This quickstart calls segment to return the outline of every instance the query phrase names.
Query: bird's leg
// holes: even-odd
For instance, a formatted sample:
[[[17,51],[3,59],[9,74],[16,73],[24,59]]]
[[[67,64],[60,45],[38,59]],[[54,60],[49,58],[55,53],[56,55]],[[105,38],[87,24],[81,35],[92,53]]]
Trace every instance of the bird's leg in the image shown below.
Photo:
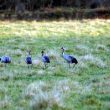
[[[70,67],[70,62],[69,64],[69,69]]]
[[[33,66],[33,64],[31,64],[31,69]]]
[[[46,68],[48,68],[48,64],[46,64]]]
[[[44,64],[46,69],[47,66],[46,63]]]
[[[47,68],[46,67],[46,64],[44,62],[44,66],[43,69]]]
[[[28,68],[29,70],[29,66],[28,64]]]
[[[74,68],[76,64],[74,64],[73,67]]]

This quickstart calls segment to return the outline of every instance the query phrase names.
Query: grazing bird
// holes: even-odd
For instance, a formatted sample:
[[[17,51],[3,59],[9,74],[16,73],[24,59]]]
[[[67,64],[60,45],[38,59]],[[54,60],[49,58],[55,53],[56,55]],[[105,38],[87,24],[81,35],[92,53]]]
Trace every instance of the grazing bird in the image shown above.
[[[4,63],[5,65],[6,68],[6,64],[11,63],[11,58],[8,56],[2,56],[0,59],[1,63]]]
[[[64,59],[65,60],[66,60],[69,65],[70,68],[70,64],[74,64],[74,68],[75,66],[78,62],[76,58],[70,55],[64,53],[64,51],[65,51],[63,47],[61,48],[62,52],[62,56]]]
[[[50,61],[49,57],[44,54],[44,51],[41,52],[42,56],[42,61],[44,64],[46,69],[46,64],[49,63],[50,63]]]
[[[28,69],[30,64],[32,67],[32,59],[30,53],[32,51],[28,51],[28,53],[26,57],[25,61],[28,66]]]

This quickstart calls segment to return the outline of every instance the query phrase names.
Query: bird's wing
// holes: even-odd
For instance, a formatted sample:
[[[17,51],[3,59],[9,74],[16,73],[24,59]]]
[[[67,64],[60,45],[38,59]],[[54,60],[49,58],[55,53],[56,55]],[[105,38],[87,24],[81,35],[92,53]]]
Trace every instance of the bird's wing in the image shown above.
[[[78,64],[76,63],[78,63],[77,59],[73,56],[68,56],[71,58],[71,62],[74,63]]]
[[[64,57],[64,59],[68,61],[71,61],[71,56],[66,54],[62,56]]]
[[[32,61],[31,57],[27,56],[29,57],[26,57],[26,62],[31,62]]]
[[[47,62],[50,62],[50,60],[48,56],[44,56],[44,60]]]
[[[9,63],[11,60],[12,59],[8,56],[6,56],[6,59]]]
[[[74,59],[74,57],[70,55],[69,56],[70,59]]]

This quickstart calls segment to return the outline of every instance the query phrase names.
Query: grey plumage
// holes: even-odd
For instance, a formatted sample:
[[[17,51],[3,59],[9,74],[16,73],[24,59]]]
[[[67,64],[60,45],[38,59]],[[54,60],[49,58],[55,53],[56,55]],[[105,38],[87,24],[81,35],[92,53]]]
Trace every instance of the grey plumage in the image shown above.
[[[30,51],[28,51],[28,53],[25,59],[25,61],[28,66],[28,69],[30,64],[32,67],[32,59],[30,53]]]
[[[66,60],[66,61],[69,65],[70,68],[70,64],[76,64],[74,66],[78,63],[77,59],[71,55],[65,54],[64,52],[64,48],[63,47],[61,48],[62,52],[62,58],[63,56],[64,60]]]
[[[11,63],[11,58],[8,56],[2,56],[0,59],[1,63],[4,63],[6,67],[6,64]]]
[[[42,61],[44,64],[46,69],[46,64],[49,63],[50,63],[50,61],[49,57],[44,54],[44,51],[41,52],[42,56]]]

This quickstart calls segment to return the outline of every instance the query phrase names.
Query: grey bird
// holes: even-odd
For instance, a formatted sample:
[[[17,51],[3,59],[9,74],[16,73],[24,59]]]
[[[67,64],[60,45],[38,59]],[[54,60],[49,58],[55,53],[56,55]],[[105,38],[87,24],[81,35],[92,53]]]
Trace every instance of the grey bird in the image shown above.
[[[47,64],[50,63],[50,60],[48,56],[46,55],[45,55],[44,51],[41,51],[42,57],[42,62],[43,62],[46,69]]]
[[[1,57],[0,58],[0,62],[5,64],[5,68],[7,64],[10,63],[11,63],[11,58],[8,56],[3,56]]]
[[[25,61],[28,66],[29,69],[30,65],[29,67],[30,64],[32,68],[32,61],[31,54],[30,56],[31,51],[29,51],[28,50],[27,55],[25,59]]]
[[[65,61],[69,64],[69,68],[70,66],[70,64],[74,64],[73,68],[74,66],[75,68],[75,66],[78,62],[76,58],[74,56],[70,55],[64,53],[65,49],[63,47],[61,48],[62,52],[62,56]]]

